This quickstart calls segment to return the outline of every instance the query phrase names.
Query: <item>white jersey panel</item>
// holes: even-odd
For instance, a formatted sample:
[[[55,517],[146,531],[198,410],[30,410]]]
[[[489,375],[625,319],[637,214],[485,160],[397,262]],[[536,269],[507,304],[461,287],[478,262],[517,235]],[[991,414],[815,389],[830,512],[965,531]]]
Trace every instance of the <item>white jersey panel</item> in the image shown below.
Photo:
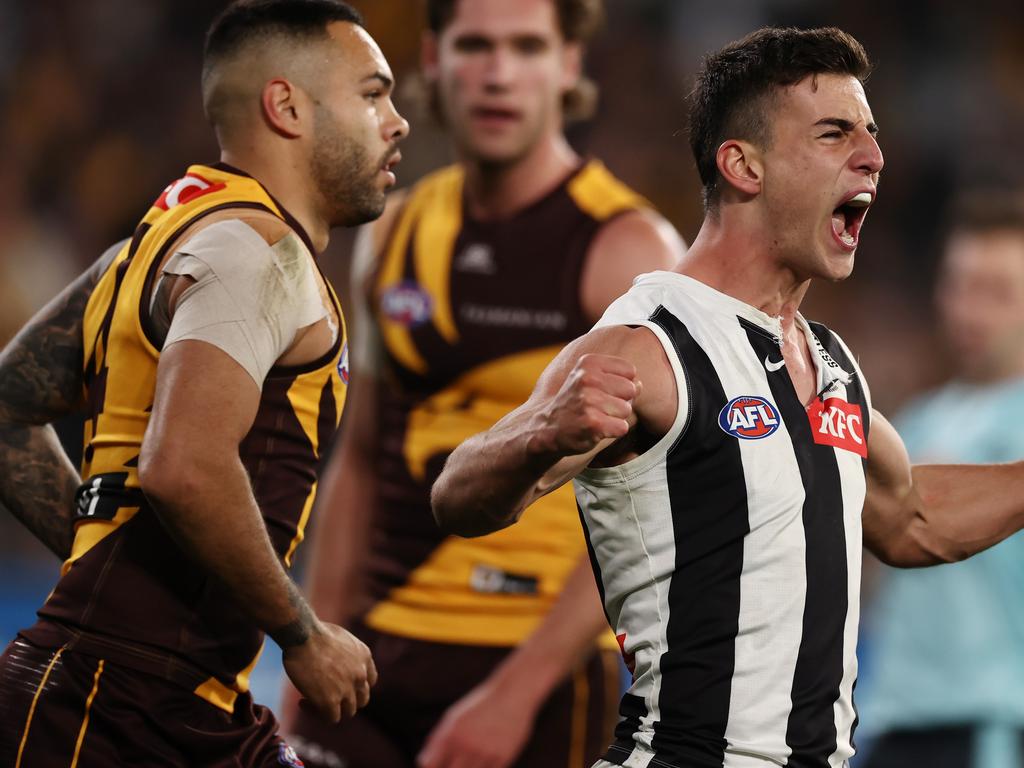
[[[869,403],[859,370],[845,346],[825,328],[813,329],[799,317],[818,373],[819,395],[807,408],[798,401],[779,349],[780,321],[692,279],[670,272],[638,277],[630,291],[612,305],[597,327],[620,324],[647,327],[658,336],[674,369],[680,407],[673,430],[650,451],[621,467],[585,470],[575,483],[608,613],[635,679],[621,707],[624,719],[606,758],[619,766],[702,766],[842,766],[851,754],[861,547],[860,517],[865,493],[864,462]]]

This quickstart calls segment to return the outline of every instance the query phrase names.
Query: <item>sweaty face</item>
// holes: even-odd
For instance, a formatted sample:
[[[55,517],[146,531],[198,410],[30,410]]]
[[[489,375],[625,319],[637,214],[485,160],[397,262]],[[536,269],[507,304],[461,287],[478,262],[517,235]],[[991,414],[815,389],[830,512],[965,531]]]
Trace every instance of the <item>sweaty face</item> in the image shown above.
[[[526,155],[546,132],[561,131],[561,101],[564,93],[573,87],[579,75],[577,46],[564,43],[553,0],[458,0],[453,17],[436,41],[436,50],[425,64],[426,77],[437,82],[442,110],[461,154],[485,163],[509,164]]]
[[[843,279],[850,274],[867,207],[873,203],[883,157],[874,136],[877,130],[860,81],[851,76],[824,74],[810,77],[779,92],[773,106],[769,106],[770,146],[764,152],[763,200],[767,215],[766,226],[775,254],[801,278]]]
[[[947,247],[937,292],[937,304],[945,333],[955,356],[956,363],[965,378],[981,381],[992,381],[1024,370],[1024,231],[997,230],[989,232],[961,232],[952,237]]]
[[[325,44],[316,84],[310,91],[314,104],[314,127],[311,154],[311,175],[323,201],[327,220],[334,226],[352,226],[377,218],[383,212],[386,192],[396,181],[392,168],[401,159],[396,146],[408,134],[408,124],[397,112],[391,100],[393,77],[384,57],[374,41],[361,27],[343,22],[329,25],[331,40]]]

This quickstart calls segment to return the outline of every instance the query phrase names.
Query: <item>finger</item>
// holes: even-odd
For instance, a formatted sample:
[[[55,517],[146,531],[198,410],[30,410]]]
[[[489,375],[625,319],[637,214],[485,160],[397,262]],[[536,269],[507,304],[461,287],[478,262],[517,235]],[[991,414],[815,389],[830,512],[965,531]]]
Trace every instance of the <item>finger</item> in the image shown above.
[[[604,373],[596,373],[590,375],[589,379],[585,379],[586,383],[599,391],[624,400],[631,400],[635,398],[639,391],[636,380],[630,379],[616,374]]]
[[[621,357],[597,353],[588,353],[581,357],[576,366],[602,371],[631,379],[636,378],[637,372],[635,366],[627,360]]]
[[[599,413],[619,419],[627,420],[633,415],[633,408],[630,401],[616,397],[606,395],[594,401],[594,408]]]
[[[625,419],[602,414],[594,416],[593,425],[594,436],[599,439],[612,438],[620,438],[625,436],[629,433],[630,427],[629,422]]]
[[[374,661],[372,655],[369,655],[367,660],[366,675],[369,685],[372,686],[376,684],[378,679],[378,672]]]
[[[318,716],[325,719],[331,723],[338,723],[342,715],[342,710],[337,701],[319,703],[316,707]]]
[[[357,685],[356,694],[356,702],[358,707],[361,708],[365,706],[370,700],[370,684],[366,680]]]
[[[358,708],[356,700],[356,693],[350,688],[344,695],[341,700],[341,716],[346,719],[352,717],[356,712]]]

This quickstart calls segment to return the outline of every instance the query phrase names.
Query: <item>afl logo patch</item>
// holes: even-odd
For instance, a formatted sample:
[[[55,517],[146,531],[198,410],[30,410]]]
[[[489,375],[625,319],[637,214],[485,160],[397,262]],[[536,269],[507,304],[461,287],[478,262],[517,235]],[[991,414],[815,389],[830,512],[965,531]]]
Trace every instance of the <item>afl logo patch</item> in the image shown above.
[[[279,744],[278,761],[281,765],[291,768],[304,768],[304,762],[298,756],[294,749],[285,743]]]
[[[719,426],[726,433],[741,439],[759,439],[769,436],[778,429],[780,422],[779,414],[774,405],[767,400],[758,396],[745,395],[731,399],[719,414]]]
[[[350,376],[349,367],[348,345],[346,341],[343,347],[337,367],[338,374],[344,384],[348,384]]]
[[[381,297],[381,310],[385,317],[406,327],[415,327],[425,322],[430,318],[432,310],[432,302],[429,294],[412,281],[403,281],[384,292]]]

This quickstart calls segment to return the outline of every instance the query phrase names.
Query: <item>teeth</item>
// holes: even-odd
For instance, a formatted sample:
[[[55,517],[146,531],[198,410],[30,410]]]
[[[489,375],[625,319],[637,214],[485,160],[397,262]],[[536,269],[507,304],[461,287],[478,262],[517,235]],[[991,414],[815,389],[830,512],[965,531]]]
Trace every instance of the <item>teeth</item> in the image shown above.
[[[853,235],[847,232],[843,232],[839,237],[845,244],[851,246],[855,245],[856,241]]]
[[[858,207],[869,206],[872,202],[873,198],[871,192],[862,192],[847,201],[846,205]]]

